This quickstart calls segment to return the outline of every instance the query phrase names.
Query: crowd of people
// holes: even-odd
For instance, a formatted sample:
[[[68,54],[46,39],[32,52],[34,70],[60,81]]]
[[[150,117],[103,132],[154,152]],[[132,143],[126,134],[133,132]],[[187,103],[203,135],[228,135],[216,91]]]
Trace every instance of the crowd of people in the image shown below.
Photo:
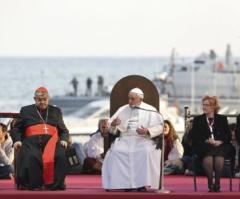
[[[143,192],[149,189],[158,189],[161,166],[160,161],[161,155],[164,156],[164,166],[163,171],[165,175],[172,174],[181,174],[192,175],[193,171],[192,158],[197,155],[199,161],[197,174],[206,175],[208,192],[218,192],[222,189],[220,181],[224,171],[224,159],[230,158],[232,165],[232,173],[239,175],[239,164],[240,116],[238,116],[236,124],[229,124],[226,116],[218,114],[219,106],[217,96],[204,96],[202,100],[202,107],[203,113],[189,121],[185,134],[180,139],[170,120],[163,118],[156,108],[144,102],[144,92],[137,87],[128,92],[128,104],[119,108],[110,119],[100,118],[97,131],[91,135],[90,139],[86,146],[69,142],[70,138],[68,130],[64,123],[61,111],[59,108],[49,104],[49,93],[45,87],[38,87],[33,95],[35,103],[21,108],[19,117],[8,131],[8,126],[0,122],[0,179],[10,179],[14,177],[19,184],[19,189],[30,190],[62,190],[66,189],[65,180],[68,170],[65,149],[71,144],[76,150],[82,169],[102,174],[102,185],[105,190],[118,189],[128,191],[138,191]],[[104,138],[111,134],[116,135],[110,149],[105,154],[104,147]],[[165,146],[156,147],[155,139],[164,140]],[[14,149],[17,154],[13,169]],[[162,147],[164,147],[164,154],[160,154]]]

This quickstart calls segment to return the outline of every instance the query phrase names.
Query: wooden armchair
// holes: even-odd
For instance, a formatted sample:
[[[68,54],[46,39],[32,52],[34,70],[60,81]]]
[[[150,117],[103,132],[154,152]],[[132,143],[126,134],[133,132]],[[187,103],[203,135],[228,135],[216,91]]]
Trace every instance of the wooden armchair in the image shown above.
[[[142,76],[136,75],[129,75],[119,80],[115,85],[112,90],[110,97],[110,117],[122,106],[126,104],[128,104],[128,94],[130,90],[136,87],[141,88],[144,94],[144,98],[143,101],[153,106],[159,111],[159,96],[158,91],[154,84],[148,79]],[[111,135],[109,135],[104,138],[104,153],[106,153],[115,137]]]
[[[69,148],[67,149],[66,150],[66,155],[67,161],[69,165],[69,167],[73,167],[74,166],[79,165],[79,160],[77,159],[76,152],[73,148]],[[13,162],[14,168],[14,182],[17,189],[20,189],[20,185],[17,179],[17,158],[19,151],[20,150],[14,149],[14,158]],[[19,118],[20,114],[18,113],[12,113],[0,112],[0,118]],[[10,134],[11,137],[13,137],[15,136]],[[72,143],[68,143],[69,145]],[[70,136],[69,139],[70,141]]]

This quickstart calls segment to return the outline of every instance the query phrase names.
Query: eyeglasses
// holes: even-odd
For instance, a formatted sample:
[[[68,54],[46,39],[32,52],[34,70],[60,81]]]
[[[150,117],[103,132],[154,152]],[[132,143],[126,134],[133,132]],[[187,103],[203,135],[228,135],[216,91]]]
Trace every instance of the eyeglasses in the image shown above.
[[[137,98],[132,97],[128,97],[129,100],[135,100]]]
[[[209,104],[204,104],[203,102],[202,106],[212,106]]]

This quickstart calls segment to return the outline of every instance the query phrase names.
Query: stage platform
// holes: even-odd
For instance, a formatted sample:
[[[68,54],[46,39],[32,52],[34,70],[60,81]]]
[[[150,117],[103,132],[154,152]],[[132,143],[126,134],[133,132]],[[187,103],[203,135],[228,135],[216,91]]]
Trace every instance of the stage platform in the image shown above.
[[[0,180],[0,198],[3,199],[70,199],[111,199],[153,199],[157,198],[164,199],[200,199],[200,197],[206,199],[213,199],[221,196],[221,198],[226,197],[226,199],[235,199],[240,198],[239,184],[239,179],[233,179],[233,190],[231,193],[229,190],[229,179],[226,178],[222,179],[221,184],[222,189],[220,193],[207,193],[206,178],[204,177],[198,177],[197,180],[198,188],[198,192],[194,192],[193,182],[193,178],[190,176],[166,176],[164,180],[165,184],[165,189],[170,191],[170,193],[156,193],[152,191],[144,193],[140,192],[130,192],[116,191],[106,192],[101,186],[101,175],[73,175],[67,177],[66,181],[67,189],[64,191],[24,191],[16,190],[13,183],[13,180]]]

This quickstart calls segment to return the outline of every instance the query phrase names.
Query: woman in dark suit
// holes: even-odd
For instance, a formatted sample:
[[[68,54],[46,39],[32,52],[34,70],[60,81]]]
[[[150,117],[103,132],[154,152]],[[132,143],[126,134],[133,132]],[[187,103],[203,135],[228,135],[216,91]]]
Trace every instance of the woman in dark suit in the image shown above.
[[[207,176],[209,192],[220,192],[220,179],[222,172],[224,164],[224,157],[229,153],[231,149],[230,140],[231,136],[230,131],[228,125],[227,117],[222,115],[218,114],[217,113],[220,108],[218,102],[217,97],[213,96],[214,97],[206,96],[202,99],[202,106],[203,114],[194,118],[193,122],[192,133],[192,137],[194,152],[201,158],[203,163],[203,167],[205,171]],[[215,182],[213,182],[213,172],[215,172]]]

